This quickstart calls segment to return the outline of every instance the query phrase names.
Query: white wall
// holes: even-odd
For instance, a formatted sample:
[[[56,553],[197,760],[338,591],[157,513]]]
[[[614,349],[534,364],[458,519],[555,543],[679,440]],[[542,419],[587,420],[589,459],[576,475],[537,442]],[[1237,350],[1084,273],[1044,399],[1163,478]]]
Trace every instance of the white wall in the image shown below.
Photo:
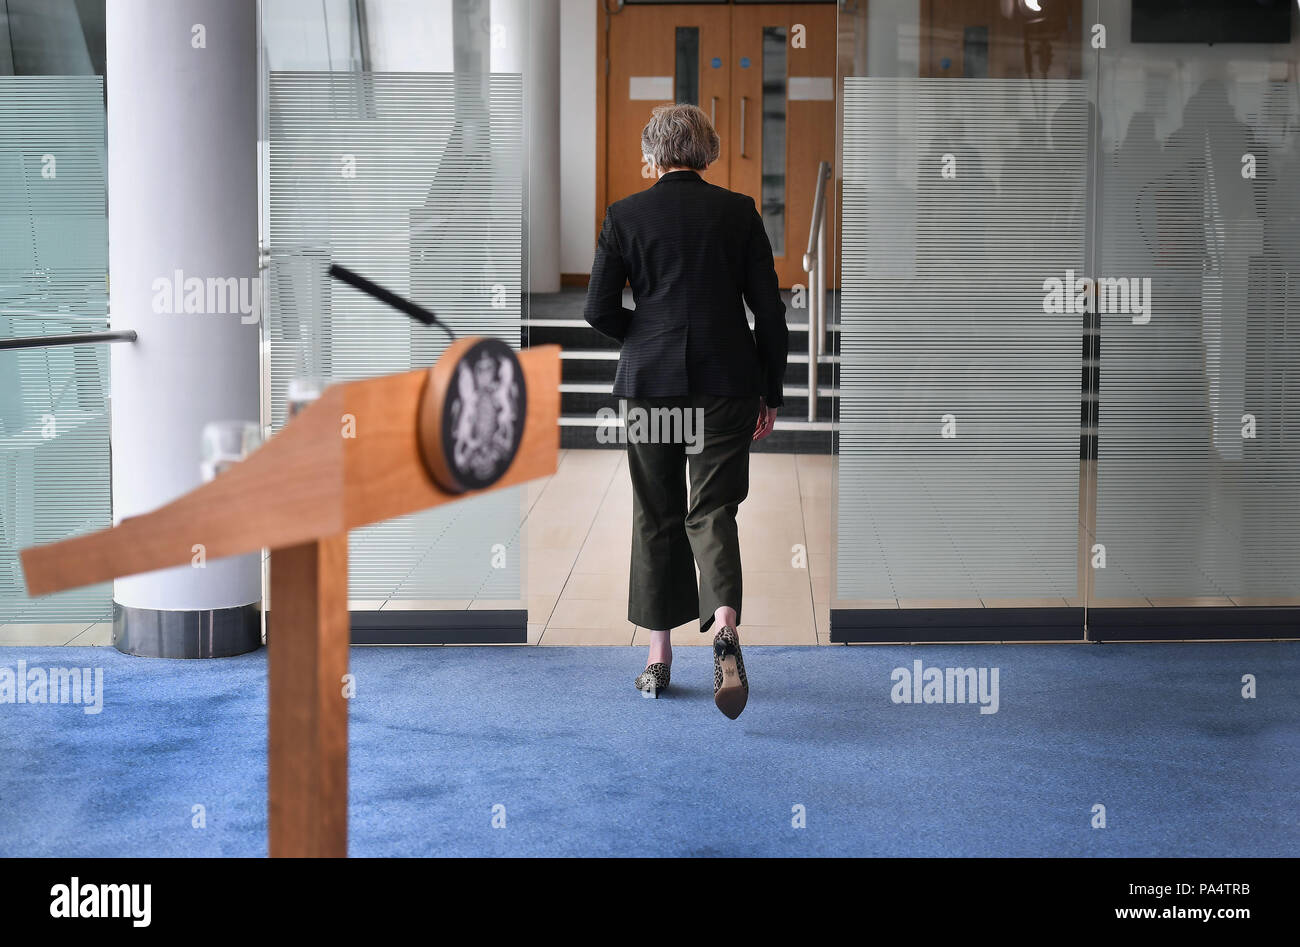
[[[599,0],[561,0],[560,129],[561,242],[560,269],[562,273],[590,273],[595,245],[596,185],[596,52]]]

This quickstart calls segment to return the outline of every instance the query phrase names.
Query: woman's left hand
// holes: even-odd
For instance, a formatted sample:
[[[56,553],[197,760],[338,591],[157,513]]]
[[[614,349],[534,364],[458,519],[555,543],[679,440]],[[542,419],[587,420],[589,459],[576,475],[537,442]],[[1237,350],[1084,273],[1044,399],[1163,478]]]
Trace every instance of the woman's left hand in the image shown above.
[[[770,434],[774,428],[778,408],[768,408],[764,399],[760,399],[759,410],[755,429],[752,440],[757,441],[761,440]]]

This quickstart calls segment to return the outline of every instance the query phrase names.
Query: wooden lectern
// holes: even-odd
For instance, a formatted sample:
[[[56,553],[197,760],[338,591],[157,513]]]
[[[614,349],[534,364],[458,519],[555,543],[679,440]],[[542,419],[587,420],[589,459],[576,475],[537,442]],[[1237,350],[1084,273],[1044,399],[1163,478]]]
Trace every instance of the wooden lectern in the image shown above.
[[[331,386],[254,453],[211,481],[152,512],[123,520],[109,529],[21,552],[28,592],[34,596],[192,562],[200,551],[211,559],[271,549],[271,592],[276,618],[269,635],[269,855],[344,857],[347,853],[347,702],[343,695],[350,637],[347,556],[348,530],[555,473],[559,442],[559,346],[539,346],[514,355],[503,342],[468,337],[450,345],[433,368]]]

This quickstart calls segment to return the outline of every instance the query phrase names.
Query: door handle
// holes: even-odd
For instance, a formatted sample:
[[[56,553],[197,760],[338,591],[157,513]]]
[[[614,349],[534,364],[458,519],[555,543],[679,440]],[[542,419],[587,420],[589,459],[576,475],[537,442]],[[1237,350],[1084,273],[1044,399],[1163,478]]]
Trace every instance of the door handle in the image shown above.
[[[716,109],[718,101],[718,96],[712,96],[711,109],[711,121],[716,129]]]
[[[740,127],[740,158],[748,158],[746,150],[746,140],[747,96],[741,96]]]

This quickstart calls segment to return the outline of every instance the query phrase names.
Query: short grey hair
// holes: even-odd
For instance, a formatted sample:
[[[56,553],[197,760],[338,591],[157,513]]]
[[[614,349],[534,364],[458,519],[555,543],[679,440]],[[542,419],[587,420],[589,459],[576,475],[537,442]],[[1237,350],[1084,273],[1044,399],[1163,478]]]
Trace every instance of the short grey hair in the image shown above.
[[[694,104],[660,105],[653,110],[651,118],[642,131],[641,142],[643,156],[648,158],[659,168],[688,168],[702,171],[719,158],[720,150],[720,138],[707,114]]]

